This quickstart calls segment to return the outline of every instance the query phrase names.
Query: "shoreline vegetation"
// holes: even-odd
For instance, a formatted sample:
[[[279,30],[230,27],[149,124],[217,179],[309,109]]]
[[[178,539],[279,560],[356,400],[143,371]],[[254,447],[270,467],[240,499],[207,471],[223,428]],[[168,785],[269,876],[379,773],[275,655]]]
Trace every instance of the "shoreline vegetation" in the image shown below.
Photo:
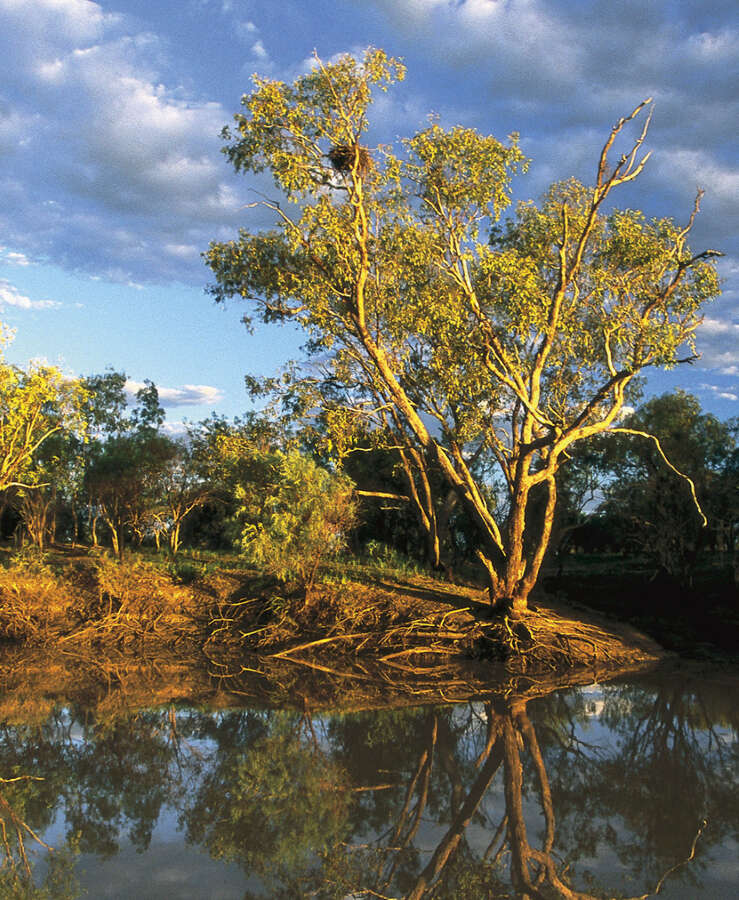
[[[622,668],[649,666],[669,655],[657,642],[635,628],[580,605],[542,596],[522,618],[492,617],[480,584],[449,582],[420,573],[355,563],[344,569],[328,566],[308,597],[247,568],[237,558],[156,560],[132,553],[121,563],[105,553],[62,546],[44,556],[22,555],[0,570],[0,639],[7,648],[42,649],[81,659],[114,655],[117,660],[200,655],[213,676],[232,680],[245,672],[312,671],[369,682],[406,683],[411,693],[421,684],[465,681],[460,671],[478,662],[491,680],[522,678],[541,683],[582,672],[599,674]],[[478,671],[473,682],[485,680]]]
[[[612,206],[610,197],[644,169],[652,100],[647,98],[613,126],[600,149],[591,186],[569,179],[511,211],[512,179],[529,166],[513,133],[505,142],[462,126],[431,125],[391,147],[368,147],[372,96],[403,80],[405,67],[376,47],[313,65],[292,84],[257,78],[223,137],[225,155],[237,172],[270,173],[287,207],[265,197],[253,204],[274,216],[273,228],[241,229],[235,240],[213,241],[203,257],[215,281],[206,289],[216,302],[247,301],[243,323],[287,324],[306,335],[302,358],[269,377],[244,377],[254,409],[231,421],[215,413],[176,438],[168,436],[157,386],[147,379],[130,400],[131,380],[113,369],[67,381],[55,367],[0,365],[0,537],[22,546],[0,573],[0,643],[94,654],[199,653],[222,678],[278,665],[361,680],[454,682],[457,665],[477,661],[511,679],[654,663],[668,650],[729,659],[736,649],[738,421],[719,422],[683,391],[642,401],[643,371],[691,362],[703,305],[719,294],[718,250],[692,251],[686,243],[700,209],[701,191],[682,223]],[[570,556],[586,548],[622,555],[608,573],[572,570]],[[705,560],[714,568],[714,583],[705,597],[694,581]]]

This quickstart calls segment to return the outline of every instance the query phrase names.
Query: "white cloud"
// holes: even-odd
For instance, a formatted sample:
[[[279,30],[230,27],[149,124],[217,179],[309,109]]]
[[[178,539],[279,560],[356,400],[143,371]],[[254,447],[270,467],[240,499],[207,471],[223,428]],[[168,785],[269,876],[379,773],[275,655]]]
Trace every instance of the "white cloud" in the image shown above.
[[[462,0],[456,3],[445,0],[376,0],[398,27],[409,32],[414,40],[423,42],[427,50],[449,66],[475,68],[475,91],[483,95],[489,92],[494,77],[494,90],[506,90],[514,83],[525,82],[532,92],[549,96],[560,86],[576,82],[580,72],[580,44],[562,16],[557,16],[542,0],[510,0],[504,3],[491,0]]]
[[[200,251],[196,246],[188,244],[165,244],[164,247],[165,251],[170,255],[182,259],[190,259],[198,257]]]
[[[221,160],[219,134],[229,115],[219,104],[193,95],[179,85],[164,85],[159,74],[165,49],[157,36],[143,32],[125,32],[121,18],[106,14],[100,5],[86,0],[35,0],[33,16],[26,3],[0,0],[0,57],[11,62],[0,100],[0,149],[13,155],[18,191],[3,191],[0,226],[8,242],[66,265],[106,276],[119,271],[123,280],[204,279],[200,256],[216,225],[235,224],[243,199],[237,196],[236,177]],[[166,251],[165,247],[196,247],[183,268],[182,257]]]
[[[698,60],[712,64],[723,61],[733,62],[739,54],[739,33],[735,29],[727,28],[716,32],[702,32],[691,35],[688,39],[688,46],[692,53]]]
[[[106,25],[110,25],[120,20],[117,14],[106,14],[98,3],[87,0],[33,0],[33,7],[29,16],[29,0],[0,0],[0,10],[9,20],[11,27],[20,24],[25,29],[31,29],[40,46],[47,46],[66,42],[87,43],[100,38]]]
[[[186,438],[188,434],[188,427],[186,422],[180,421],[170,422],[165,420],[160,429],[170,438],[175,439]]]
[[[700,364],[702,368],[709,369],[723,375],[734,375],[739,374],[739,324],[723,319],[712,317],[706,317],[697,332],[697,338],[698,348],[701,354]]]
[[[35,309],[48,309],[60,307],[62,304],[57,301],[47,299],[39,300],[35,300],[23,294],[13,285],[4,279],[0,279],[0,305],[11,306],[18,308],[30,310]]]
[[[734,335],[739,341],[739,324],[709,317],[705,317],[699,328],[699,334],[711,336],[718,335]]]
[[[695,150],[683,148],[664,149],[659,153],[658,166],[673,179],[685,184],[690,189],[700,187],[705,189],[710,199],[717,199],[727,210],[732,209],[736,212],[739,205],[739,168],[720,164],[708,150]]]
[[[709,391],[715,395],[717,399],[722,399],[735,402],[739,400],[739,394],[737,394],[733,388],[728,388],[711,384],[702,384],[700,388]]]
[[[223,398],[222,390],[212,386],[186,384],[179,388],[164,387],[157,385],[157,390],[160,404],[165,408],[183,406],[196,405],[212,406],[219,403]],[[141,389],[145,387],[145,383],[131,380],[127,380],[125,387],[127,393],[131,398]]]
[[[30,265],[30,261],[26,255],[20,252],[7,250],[6,248],[0,247],[0,261],[22,267],[26,267]]]
[[[269,56],[263,43],[261,39],[253,43],[251,47],[251,52],[255,58],[261,61],[268,61]]]

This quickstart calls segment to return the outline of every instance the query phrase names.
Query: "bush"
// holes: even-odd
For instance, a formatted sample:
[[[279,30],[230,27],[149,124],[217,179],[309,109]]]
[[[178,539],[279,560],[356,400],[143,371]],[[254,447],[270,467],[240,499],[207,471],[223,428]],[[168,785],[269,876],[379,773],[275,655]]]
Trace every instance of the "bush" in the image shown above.
[[[175,559],[167,565],[167,572],[175,583],[186,585],[193,583],[207,573],[207,564],[203,563],[199,563],[185,559]]]
[[[347,477],[327,471],[297,451],[286,452],[254,453],[256,479],[252,482],[238,485],[237,492],[240,505],[237,515],[241,523],[241,545],[248,562],[282,581],[297,581],[309,596],[320,563],[328,557],[334,556],[346,546],[347,535],[356,522],[356,505],[353,495],[353,484]]]

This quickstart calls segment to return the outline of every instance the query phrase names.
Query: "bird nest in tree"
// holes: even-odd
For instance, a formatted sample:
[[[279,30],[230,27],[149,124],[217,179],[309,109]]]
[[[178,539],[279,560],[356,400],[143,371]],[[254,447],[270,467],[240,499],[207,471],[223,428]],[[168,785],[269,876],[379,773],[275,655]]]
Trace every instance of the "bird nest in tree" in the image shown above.
[[[365,176],[372,166],[372,160],[368,150],[360,145],[356,144],[343,144],[335,145],[327,154],[334,169],[339,172],[347,173],[353,170],[356,162],[356,168],[358,175]]]

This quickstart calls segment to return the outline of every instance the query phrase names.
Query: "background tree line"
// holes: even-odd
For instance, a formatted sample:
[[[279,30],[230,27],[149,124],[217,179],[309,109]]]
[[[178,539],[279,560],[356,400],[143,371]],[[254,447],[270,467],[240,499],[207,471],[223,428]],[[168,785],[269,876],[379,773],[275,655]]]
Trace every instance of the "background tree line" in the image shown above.
[[[216,415],[188,426],[186,435],[177,439],[167,435],[156,386],[149,381],[129,400],[124,373],[112,371],[73,380],[52,368],[32,365],[25,370],[3,362],[0,422],[0,496],[3,538],[44,548],[50,544],[68,542],[109,546],[119,558],[130,543],[176,554],[182,546],[242,553],[250,563],[285,580],[295,579],[310,588],[321,560],[348,545],[354,555],[459,572],[475,559],[478,536],[475,523],[431,459],[410,456],[407,444],[391,444],[381,429],[359,433],[354,422],[347,423],[343,442],[338,408],[317,411],[304,391],[280,393],[280,406],[230,420]],[[557,474],[558,507],[548,554],[561,571],[570,553],[614,553],[644,560],[654,570],[688,583],[702,559],[730,565],[736,556],[739,527],[739,420],[722,421],[703,411],[695,397],[680,391],[647,400],[621,422],[623,433],[594,437],[577,445]],[[468,462],[491,505],[499,503],[506,487],[481,457]],[[640,433],[655,434],[672,466],[691,479],[695,491],[666,464],[655,442]],[[271,386],[251,380],[252,393],[269,393]],[[544,515],[544,496],[531,515]]]

